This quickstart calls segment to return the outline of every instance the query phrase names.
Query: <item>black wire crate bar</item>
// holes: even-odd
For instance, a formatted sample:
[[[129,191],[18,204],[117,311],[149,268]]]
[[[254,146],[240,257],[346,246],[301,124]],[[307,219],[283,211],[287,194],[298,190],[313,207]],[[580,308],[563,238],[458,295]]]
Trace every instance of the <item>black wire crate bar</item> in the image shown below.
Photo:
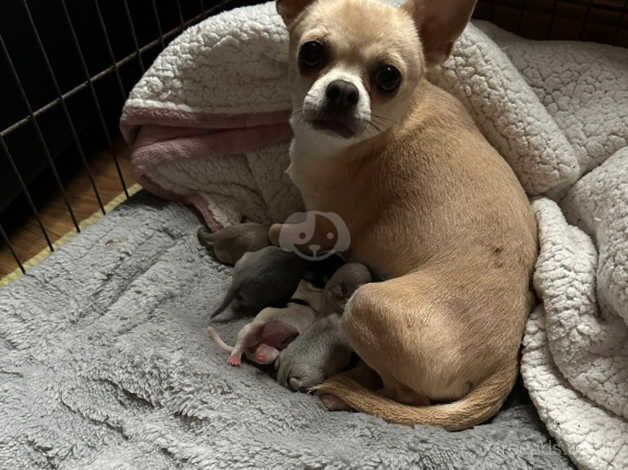
[[[61,198],[65,212],[76,232],[80,232],[81,220],[68,193],[67,184],[80,172],[87,180],[98,212],[106,214],[106,204],[92,167],[93,157],[106,150],[116,170],[119,191],[128,197],[128,185],[120,166],[120,153],[125,151],[119,135],[118,122],[122,106],[131,88],[163,48],[187,27],[212,14],[237,6],[256,2],[227,0],[87,0],[57,0],[51,1],[5,0],[0,8],[0,75],[3,85],[3,106],[0,110],[0,236],[0,245],[11,253],[18,268],[24,273],[23,261],[12,243],[12,234],[29,218],[35,221],[45,247],[52,253],[56,237],[41,217],[41,210],[54,194]]]

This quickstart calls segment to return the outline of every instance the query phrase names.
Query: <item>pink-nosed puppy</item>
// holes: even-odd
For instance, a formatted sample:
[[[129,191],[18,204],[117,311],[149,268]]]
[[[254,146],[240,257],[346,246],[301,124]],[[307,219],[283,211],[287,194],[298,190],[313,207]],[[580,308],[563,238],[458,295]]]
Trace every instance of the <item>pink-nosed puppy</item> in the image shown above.
[[[227,361],[230,366],[240,367],[242,354],[246,354],[250,360],[259,364],[270,364],[278,357],[279,351],[289,344],[289,342],[304,331],[322,315],[323,297],[323,290],[315,287],[308,282],[303,280],[299,284],[296,291],[285,307],[280,308],[268,307],[260,311],[254,320],[244,326],[238,334],[235,346],[229,346],[220,337],[213,327],[208,327],[208,334],[221,348],[230,354]]]
[[[516,379],[518,352],[529,307],[529,283],[537,249],[535,221],[525,194],[511,169],[482,135],[460,101],[425,80],[426,68],[443,62],[471,16],[475,0],[409,0],[400,9],[372,0],[277,0],[277,7],[290,33],[289,74],[293,104],[290,176],[299,188],[308,210],[335,212],[346,221],[352,240],[347,256],[370,267],[383,282],[362,285],[349,300],[341,322],[345,333],[371,375],[374,370],[384,387],[372,389],[378,381],[364,375],[364,368],[332,377],[317,388],[326,404],[339,403],[398,423],[439,425],[451,430],[464,429],[486,421],[498,411]],[[269,235],[275,244],[282,226],[272,226]],[[326,249],[324,231],[316,242]]]

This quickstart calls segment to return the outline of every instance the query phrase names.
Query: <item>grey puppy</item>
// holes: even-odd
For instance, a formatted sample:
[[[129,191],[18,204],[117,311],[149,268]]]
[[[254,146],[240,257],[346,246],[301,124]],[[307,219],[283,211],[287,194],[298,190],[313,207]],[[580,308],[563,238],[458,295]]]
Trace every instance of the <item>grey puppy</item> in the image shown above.
[[[269,225],[253,223],[243,223],[226,227],[213,233],[205,226],[199,228],[197,235],[199,242],[211,251],[214,257],[219,261],[225,264],[234,265],[246,252],[259,250],[271,244],[268,238]]]
[[[324,293],[324,309],[328,314],[335,313],[342,315],[348,300],[358,287],[373,280],[372,274],[367,266],[357,262],[348,262],[335,271],[325,286]]]
[[[277,372],[277,380],[282,386],[297,391],[306,391],[310,388],[321,383],[327,378],[348,368],[351,363],[353,351],[340,326],[340,316],[336,314],[331,314],[317,321],[303,333],[295,338],[280,354],[275,361],[275,368]]]
[[[286,306],[281,308],[268,307],[263,309],[254,319],[242,328],[238,334],[235,346],[230,346],[224,342],[215,329],[209,325],[208,332],[209,336],[224,350],[230,353],[227,363],[238,368],[241,363],[241,358],[244,353],[250,360],[259,364],[271,364],[276,360],[280,350],[296,336],[300,334],[310,327],[320,315],[323,300],[321,288],[317,288],[306,281],[301,281],[298,288]]]
[[[277,371],[277,379],[280,384],[295,391],[306,391],[310,388],[321,383],[327,378],[347,368],[351,363],[353,351],[340,326],[341,317],[347,301],[359,286],[372,281],[372,275],[369,269],[360,263],[350,262],[339,268],[331,277],[325,286],[323,297],[323,312],[328,315],[318,320],[309,328],[293,340],[280,354],[274,363]]]
[[[319,261],[313,261],[302,258],[291,252],[287,252],[276,246],[267,246],[258,251],[245,253],[236,264],[233,270],[231,284],[224,299],[220,305],[209,317],[213,318],[231,305],[234,312],[239,314],[254,315],[264,308],[269,307],[283,307],[290,299],[302,279],[309,281],[316,287],[323,288],[329,278],[343,262],[341,258],[335,255]]]
[[[289,300],[308,269],[311,262],[275,246],[268,246],[253,252],[246,252],[236,263],[233,270],[231,284],[221,304],[209,317],[213,318],[226,309],[230,304],[234,313],[252,315],[269,306],[281,307]]]

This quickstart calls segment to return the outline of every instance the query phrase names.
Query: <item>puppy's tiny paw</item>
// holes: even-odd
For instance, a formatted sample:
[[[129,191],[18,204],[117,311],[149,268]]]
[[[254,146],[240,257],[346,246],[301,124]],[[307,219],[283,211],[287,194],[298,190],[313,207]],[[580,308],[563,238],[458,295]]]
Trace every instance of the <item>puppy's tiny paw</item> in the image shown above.
[[[347,411],[351,409],[346,403],[337,397],[333,395],[327,394],[320,394],[319,397],[324,406],[330,411]]]
[[[229,357],[227,360],[227,362],[230,366],[235,367],[240,367],[241,363],[240,359],[236,357]]]

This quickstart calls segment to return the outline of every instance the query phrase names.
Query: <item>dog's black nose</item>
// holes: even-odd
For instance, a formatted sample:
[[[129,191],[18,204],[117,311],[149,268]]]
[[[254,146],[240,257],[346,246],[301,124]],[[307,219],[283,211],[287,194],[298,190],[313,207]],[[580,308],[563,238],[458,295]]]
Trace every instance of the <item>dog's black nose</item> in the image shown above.
[[[359,100],[359,92],[356,86],[350,82],[343,80],[333,80],[326,88],[327,105],[338,110],[346,110],[355,107]]]

